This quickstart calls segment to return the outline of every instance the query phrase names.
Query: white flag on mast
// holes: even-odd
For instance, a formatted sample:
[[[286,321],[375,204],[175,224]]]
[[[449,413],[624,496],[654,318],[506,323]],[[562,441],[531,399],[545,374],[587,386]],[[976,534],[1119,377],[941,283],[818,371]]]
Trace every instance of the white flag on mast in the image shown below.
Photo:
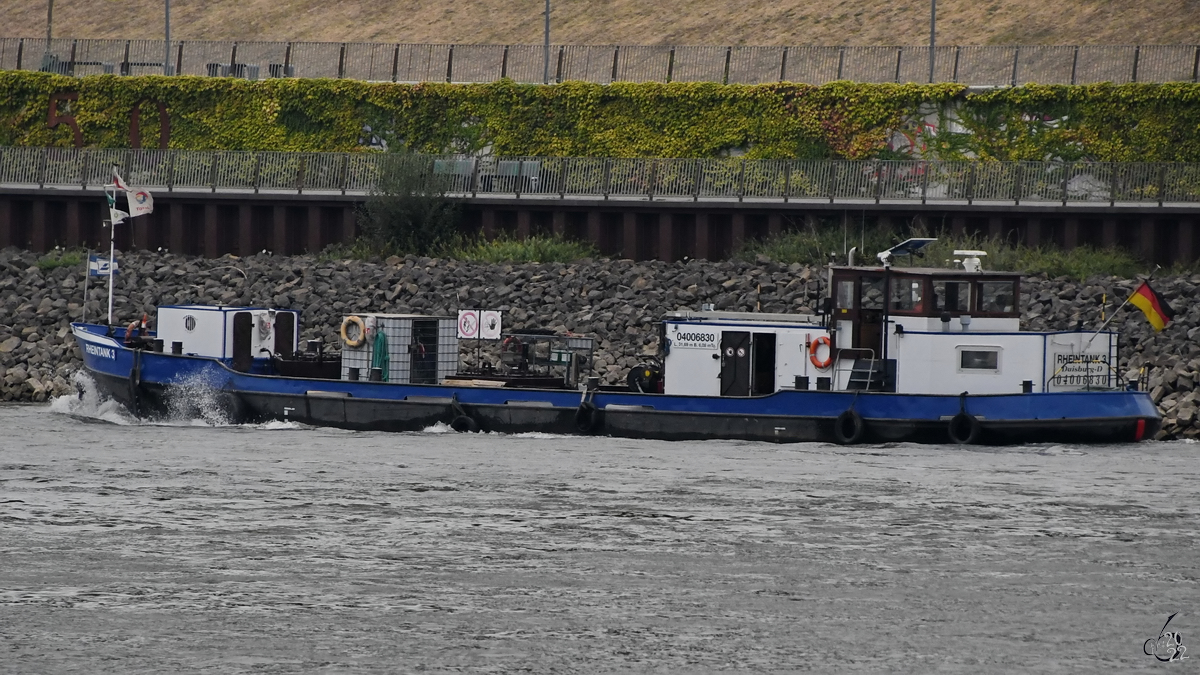
[[[116,187],[121,190],[126,191],[130,189],[124,182],[119,175],[117,166],[113,164],[113,182]]]
[[[129,206],[129,217],[135,217],[153,212],[153,196],[146,190],[130,187],[120,178],[116,165],[113,168],[113,177],[114,185],[119,189],[125,191]],[[114,219],[114,223],[119,221]]]
[[[134,217],[146,214],[152,213],[154,208],[152,195],[148,191],[140,189],[133,189],[126,192],[129,205],[130,216]]]

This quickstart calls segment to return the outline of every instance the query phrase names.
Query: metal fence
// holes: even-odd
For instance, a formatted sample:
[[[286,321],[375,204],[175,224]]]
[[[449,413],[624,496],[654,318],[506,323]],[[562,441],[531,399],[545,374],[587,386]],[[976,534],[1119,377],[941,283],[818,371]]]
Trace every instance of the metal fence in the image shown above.
[[[554,45],[550,47],[551,79],[556,82],[572,80],[605,84],[617,81],[644,82],[700,81],[751,84],[785,81],[818,84],[839,80],[866,82],[929,82],[929,46],[876,47],[630,46]],[[180,74],[258,79],[272,77],[340,78],[397,82],[491,82],[505,77],[524,83],[542,82],[544,47],[539,45],[482,45],[289,42],[172,41],[169,68]],[[1143,45],[1133,46],[944,46],[935,48],[933,80],[977,86],[1191,81],[1196,83],[1200,74],[1200,45]],[[45,70],[74,76],[107,73],[124,75],[163,74],[164,41],[83,39],[0,38],[0,70]]]
[[[410,162],[429,187],[456,196],[522,200],[577,199],[866,203],[1061,204],[1200,206],[1200,164],[1168,163],[1099,163],[689,159],[517,157],[407,156],[372,153],[313,153],[0,147],[0,188],[73,188],[98,190],[111,180],[111,166],[119,165],[127,182],[147,189],[173,192],[369,194],[388,162]]]

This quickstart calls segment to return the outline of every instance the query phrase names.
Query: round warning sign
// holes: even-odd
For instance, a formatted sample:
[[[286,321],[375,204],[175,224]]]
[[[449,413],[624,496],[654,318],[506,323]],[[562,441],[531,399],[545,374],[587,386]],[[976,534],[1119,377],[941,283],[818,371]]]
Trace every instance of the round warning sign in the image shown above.
[[[478,310],[460,310],[459,313],[457,327],[457,337],[460,339],[473,339],[479,337],[479,314]]]
[[[482,310],[480,313],[480,321],[479,338],[486,340],[500,340],[502,331],[501,312],[494,310]]]

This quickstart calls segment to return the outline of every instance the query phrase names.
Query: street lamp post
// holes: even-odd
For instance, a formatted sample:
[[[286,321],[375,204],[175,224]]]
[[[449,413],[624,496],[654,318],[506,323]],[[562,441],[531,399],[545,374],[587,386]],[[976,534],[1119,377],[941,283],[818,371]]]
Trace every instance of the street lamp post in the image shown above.
[[[171,75],[172,71],[170,61],[170,0],[165,0],[165,29],[163,75]]]
[[[43,70],[47,69],[50,64],[52,31],[52,24],[53,4],[54,0],[48,0],[47,21],[47,34],[42,66]]]
[[[550,43],[550,15],[551,7],[550,0],[545,0],[544,25],[544,48],[543,71],[543,84],[549,84]]]
[[[931,0],[929,52],[929,83],[934,83],[935,67],[936,28],[936,0]]]

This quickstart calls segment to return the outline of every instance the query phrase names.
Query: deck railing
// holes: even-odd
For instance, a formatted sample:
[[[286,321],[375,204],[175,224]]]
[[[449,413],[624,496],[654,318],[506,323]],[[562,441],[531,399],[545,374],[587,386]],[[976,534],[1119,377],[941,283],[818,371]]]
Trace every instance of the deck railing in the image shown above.
[[[168,46],[160,40],[0,38],[0,70],[43,70],[72,75],[111,73],[121,75],[164,74],[164,56],[171,73],[256,79],[272,77],[338,78],[398,82],[490,82],[505,78],[526,83],[543,82],[543,60],[549,57],[551,82],[584,81],[605,84],[617,81],[644,82],[696,81],[753,84],[785,81],[818,84],[839,80],[866,82],[957,82],[975,86],[1004,86],[1030,83],[1059,84],[1196,81],[1200,75],[1200,45],[1125,45],[937,46],[931,79],[928,46],[693,46],[551,45],[548,53],[543,45],[478,45],[385,43],[174,41]]]
[[[370,194],[387,162],[410,162],[427,186],[454,196],[512,199],[555,199],[826,202],[881,203],[954,203],[1186,205],[1200,207],[1200,164],[1160,163],[1034,162],[890,160],[882,161],[629,158],[411,156],[379,153],[321,153],[4,147],[0,149],[0,188],[70,188],[98,190],[111,180],[112,165],[120,166],[126,182],[153,190],[173,192]]]

